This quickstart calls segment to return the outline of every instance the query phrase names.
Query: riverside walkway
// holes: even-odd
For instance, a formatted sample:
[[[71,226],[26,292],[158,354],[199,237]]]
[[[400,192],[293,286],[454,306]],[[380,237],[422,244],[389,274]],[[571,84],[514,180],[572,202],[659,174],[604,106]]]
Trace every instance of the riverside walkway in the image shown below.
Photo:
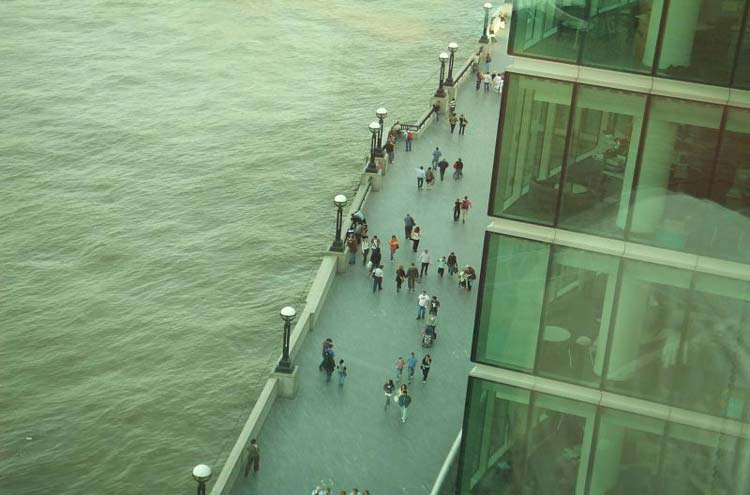
[[[399,140],[394,161],[383,180],[382,191],[370,193],[365,210],[370,234],[382,239],[384,274],[383,290],[375,294],[359,253],[356,264],[336,276],[314,330],[310,332],[295,362],[299,367],[299,389],[295,400],[276,400],[257,440],[263,454],[259,473],[237,479],[232,494],[309,494],[318,485],[331,487],[333,492],[369,489],[372,494],[428,494],[455,438],[461,428],[477,292],[457,288],[457,276],[438,278],[436,260],[455,251],[460,268],[468,264],[480,269],[489,188],[501,97],[495,92],[474,91],[474,80],[464,82],[457,98],[457,114],[464,113],[469,121],[465,136],[451,135],[445,114],[415,141],[412,152],[404,152],[404,140]],[[423,385],[418,365],[410,391],[413,401],[408,410],[408,421],[402,425],[397,403],[384,412],[383,384],[387,378],[395,378],[395,363],[398,356],[408,357],[414,351],[420,361],[426,351],[434,358],[428,382]],[[416,292],[408,293],[406,281],[400,293],[395,292],[395,269],[401,264],[419,263],[404,235],[403,217],[409,212],[423,230],[419,250],[428,249],[432,257],[429,272],[417,285]],[[441,300],[437,328],[438,338],[433,348],[422,350],[420,333],[425,321],[416,321],[417,296],[422,289]],[[329,337],[334,340],[337,361],[343,358],[350,371],[344,386],[338,387],[336,373],[328,385],[319,369],[322,341]],[[436,145],[451,164],[442,183],[437,177],[434,189],[417,191],[415,168],[429,166]],[[467,224],[452,221],[454,199],[466,195],[474,202]],[[508,64],[504,38],[491,46],[493,59],[491,71],[502,71]],[[394,262],[389,262],[388,240],[395,233],[401,243]],[[452,179],[452,164],[460,156],[465,164],[463,180]]]

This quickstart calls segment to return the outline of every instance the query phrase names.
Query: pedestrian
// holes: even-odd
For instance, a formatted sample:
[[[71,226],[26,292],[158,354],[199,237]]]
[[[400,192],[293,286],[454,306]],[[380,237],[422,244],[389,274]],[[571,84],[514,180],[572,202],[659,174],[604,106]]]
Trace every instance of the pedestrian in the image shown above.
[[[473,267],[468,265],[464,267],[464,271],[466,278],[466,287],[467,291],[471,291],[473,281],[477,279],[476,273]]]
[[[339,387],[343,387],[345,380],[346,376],[348,376],[348,373],[347,368],[344,364],[344,360],[342,359],[341,358],[337,367],[338,377],[338,383]]]
[[[453,221],[456,222],[458,221],[460,217],[461,205],[461,199],[457,198],[454,203],[453,214]]]
[[[374,235],[371,241],[371,249],[376,250],[380,250],[381,245],[381,241],[377,235]]]
[[[468,123],[468,119],[466,118],[464,114],[461,114],[459,120],[459,135],[464,135],[465,133],[465,129]]]
[[[449,118],[450,131],[452,135],[454,132],[455,127],[458,121],[458,120],[455,115],[456,114],[452,114]]]
[[[488,51],[485,56],[484,60],[486,71],[487,72],[491,71],[490,70],[490,65],[492,61],[491,55],[490,55],[489,51]]]
[[[447,260],[448,272],[449,276],[451,276],[456,273],[458,272],[457,263],[457,258],[453,251],[448,256]]]
[[[433,113],[435,116],[435,122],[439,122],[440,106],[439,102],[435,101],[432,105],[432,109]]]
[[[429,303],[429,314],[432,315],[437,316],[440,305],[440,303],[438,300],[437,296],[432,296],[432,298],[430,302]]]
[[[485,92],[489,92],[491,81],[492,83],[491,75],[488,73],[484,73],[482,81],[483,79],[484,90]]]
[[[498,74],[498,75],[493,82],[494,88],[496,92],[501,93],[503,89],[503,87],[504,79],[502,74]]]
[[[405,218],[404,218],[405,240],[411,240],[411,236],[412,230],[415,224],[415,220],[411,217],[409,213],[407,213]]]
[[[330,383],[332,374],[335,368],[335,361],[332,353],[330,352],[325,355],[323,364],[323,368],[326,374],[326,383]]]
[[[456,106],[456,102],[455,98],[451,98],[450,102],[449,103],[449,110],[451,115],[455,115]]]
[[[416,320],[425,319],[425,312],[428,304],[430,300],[430,297],[424,289],[417,298],[418,306],[418,310]]]
[[[403,357],[399,356],[396,363],[395,368],[396,366],[396,378],[399,383],[401,380],[404,368],[406,366],[406,362]]]
[[[348,262],[351,266],[356,263],[356,257],[358,248],[356,239],[353,235],[348,237],[347,241],[348,257]]]
[[[426,319],[425,329],[425,333],[429,334],[435,339],[437,338],[436,331],[437,315],[430,313]]]
[[[422,190],[426,173],[423,166],[421,166],[416,170],[417,186],[418,190]]]
[[[463,171],[464,165],[461,158],[460,158],[453,164],[454,172],[454,179],[459,179],[463,177]]]
[[[244,475],[246,478],[252,467],[253,472],[256,473],[259,471],[260,457],[260,450],[257,444],[257,439],[252,438],[248,447],[247,448],[247,462],[245,468]]]
[[[429,373],[432,360],[430,354],[426,354],[422,359],[421,365],[420,367],[423,375],[423,379],[422,383],[425,384],[428,378]]]
[[[382,258],[382,255],[380,249],[373,248],[371,251],[370,260],[370,271],[372,271],[379,266]]]
[[[437,264],[437,271],[440,278],[443,278],[446,266],[447,266],[446,259],[443,255],[438,259]]]
[[[406,385],[402,385],[399,396],[398,401],[401,412],[401,422],[405,423],[407,419],[407,409],[411,403],[411,398],[408,394],[408,389]]]
[[[394,162],[395,150],[395,146],[392,140],[388,140],[388,141],[385,146],[385,150],[387,154],[388,158],[388,163],[391,164]]]
[[[357,223],[354,228],[353,232],[357,242],[357,244],[361,244],[361,234],[362,228],[364,224],[362,223]]]
[[[401,287],[403,282],[406,277],[406,272],[403,267],[403,265],[399,265],[398,269],[396,271],[396,275],[395,282],[396,280],[397,293],[400,292]]]
[[[393,394],[395,390],[395,385],[392,379],[387,379],[383,387],[384,392],[385,396],[385,403],[384,410],[388,410]]]
[[[415,370],[417,363],[417,359],[414,352],[411,352],[409,357],[407,361],[407,369],[408,383],[410,384],[412,383]]]
[[[438,166],[440,174],[440,178],[441,182],[444,180],[444,176],[445,172],[449,165],[448,161],[443,158],[438,164]]]
[[[326,338],[322,345],[322,360],[319,366],[319,371],[323,371],[324,367],[325,359],[329,352],[330,353],[335,354],[333,347],[333,342],[331,338]]]
[[[415,282],[419,274],[419,272],[414,263],[412,262],[406,273],[408,284],[408,288],[409,292],[414,292],[415,288]]]
[[[472,206],[472,203],[466,195],[461,203],[462,219],[462,223],[466,223],[466,221],[469,215],[469,212]]]
[[[389,242],[390,254],[390,261],[393,262],[394,260],[394,254],[399,248],[399,243],[396,235],[392,235],[392,236]]]
[[[432,165],[435,166],[439,161],[442,155],[442,154],[439,149],[439,147],[436,147],[434,151],[432,153]]]
[[[382,282],[384,274],[382,265],[377,265],[375,269],[374,269],[372,273],[373,283],[373,288],[372,292],[375,293],[377,289],[378,291],[382,290]]]
[[[363,265],[366,265],[368,259],[368,255],[370,250],[370,242],[368,238],[363,237],[361,247],[363,258]]]
[[[428,167],[428,168],[425,174],[425,178],[428,191],[429,189],[430,191],[433,187],[435,178],[435,175],[432,167]]]
[[[414,133],[410,130],[406,132],[405,146],[405,150],[408,152],[412,151],[412,142],[414,138]]]
[[[425,249],[420,255],[419,259],[421,264],[420,271],[420,278],[427,274],[431,258],[430,257],[429,251]]]
[[[413,244],[412,249],[414,253],[416,253],[418,248],[419,243],[421,239],[421,229],[419,226],[415,226],[411,234],[411,239]]]
[[[476,71],[475,78],[475,91],[479,91],[480,88],[483,81],[483,76],[481,72],[480,71]]]

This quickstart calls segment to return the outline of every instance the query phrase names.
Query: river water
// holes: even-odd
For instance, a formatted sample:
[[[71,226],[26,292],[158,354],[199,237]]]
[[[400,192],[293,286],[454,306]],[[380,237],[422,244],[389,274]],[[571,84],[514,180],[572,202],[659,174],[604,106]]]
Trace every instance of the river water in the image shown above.
[[[0,494],[93,494],[192,493],[191,467],[203,461],[219,471],[279,352],[281,324],[277,309],[289,303],[301,309],[307,288],[333,232],[334,212],[331,199],[336,193],[352,191],[369,142],[368,126],[378,106],[387,106],[393,119],[415,120],[426,107],[437,80],[437,56],[451,40],[461,44],[458,60],[464,61],[481,31],[481,2],[379,0],[55,1],[0,1]]]

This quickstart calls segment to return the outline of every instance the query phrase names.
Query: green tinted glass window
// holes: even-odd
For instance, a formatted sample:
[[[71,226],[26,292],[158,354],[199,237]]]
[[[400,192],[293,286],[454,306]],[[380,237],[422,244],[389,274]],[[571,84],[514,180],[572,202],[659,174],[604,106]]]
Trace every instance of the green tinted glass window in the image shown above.
[[[737,59],[737,63],[735,68],[734,87],[745,89],[750,89],[750,21],[746,20],[746,24],[743,36],[743,41],[739,49],[739,53]]]
[[[506,85],[507,96],[505,105],[500,156],[492,210],[494,215],[548,225],[552,225],[556,210],[572,92],[572,84],[563,82],[511,74]]]
[[[564,228],[617,238],[621,238],[627,218],[641,132],[646,98],[641,94],[582,85],[577,92],[565,179],[562,189],[559,225]]]
[[[486,274],[480,279],[481,301],[481,313],[477,325],[475,361],[507,367],[530,371],[533,367],[541,315],[550,246],[544,243],[492,234],[485,254]]]
[[[582,0],[527,0],[514,3],[514,10],[511,39],[509,41],[509,52],[513,54],[534,56],[569,62],[576,62],[579,49],[586,33],[587,26],[586,13],[586,2]]]

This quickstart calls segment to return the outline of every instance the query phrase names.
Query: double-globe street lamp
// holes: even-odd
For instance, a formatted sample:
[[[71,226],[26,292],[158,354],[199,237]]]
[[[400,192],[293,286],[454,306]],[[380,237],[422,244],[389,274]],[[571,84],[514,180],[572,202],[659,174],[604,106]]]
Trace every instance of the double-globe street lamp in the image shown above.
[[[444,88],[444,84],[445,66],[446,63],[450,58],[448,54],[442,51],[439,56],[439,60],[441,65],[440,68],[439,82],[439,86],[434,96],[437,97],[442,98],[446,96]]]
[[[343,219],[343,208],[347,203],[347,199],[345,195],[339,194],[334,197],[334,203],[337,208],[336,218],[335,237],[329,251],[343,252],[344,246],[341,235]]]
[[[376,173],[377,169],[375,163],[375,157],[376,145],[381,125],[376,121],[369,124],[369,129],[371,133],[370,154],[369,162],[368,162],[366,170],[367,173]]]
[[[275,370],[276,372],[283,373],[293,373],[293,368],[289,354],[289,348],[291,329],[291,323],[294,319],[296,315],[296,312],[292,306],[285,306],[280,311],[280,315],[284,323],[282,356]]]
[[[209,466],[204,464],[199,464],[194,467],[192,471],[192,476],[194,480],[198,483],[197,491],[197,495],[206,495],[206,483],[210,480],[211,476],[211,470]]]
[[[481,43],[488,43],[489,41],[488,35],[489,13],[492,8],[492,4],[488,2],[483,5],[485,13],[482,35],[479,41]]]
[[[450,42],[448,46],[450,54],[449,64],[448,69],[448,74],[444,85],[453,87],[454,83],[453,78],[453,73],[455,54],[458,48],[458,44],[454,42]]]
[[[377,147],[376,151],[377,156],[382,157],[383,155],[383,137],[384,121],[387,116],[387,110],[383,107],[381,107],[376,110],[376,115],[378,119],[379,125],[378,135],[377,140]]]

